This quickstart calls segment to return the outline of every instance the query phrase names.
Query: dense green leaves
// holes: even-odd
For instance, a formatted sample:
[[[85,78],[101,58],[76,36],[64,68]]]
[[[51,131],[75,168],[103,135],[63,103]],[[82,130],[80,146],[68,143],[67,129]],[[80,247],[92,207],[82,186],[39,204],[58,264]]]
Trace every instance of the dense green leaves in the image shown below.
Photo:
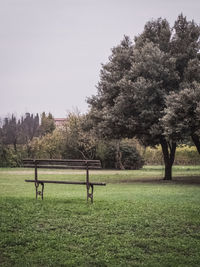
[[[176,59],[176,65],[181,81],[185,79],[184,74],[185,69],[187,68],[188,62],[192,59],[198,58],[198,54],[200,47],[199,37],[200,35],[200,27],[193,21],[187,21],[186,17],[185,17],[181,14],[175,22],[174,27],[174,34],[171,41],[171,53]]]
[[[169,23],[168,22],[166,19],[158,18],[160,19],[150,21],[146,23],[144,27],[144,31],[139,36],[135,37],[135,44],[136,48],[143,47],[144,43],[147,42],[151,42],[157,45],[161,51],[168,52],[170,48],[170,39],[172,34]]]
[[[45,112],[43,112],[41,116],[41,123],[40,127],[39,131],[40,129],[40,134],[43,135],[50,133],[52,133],[54,131],[55,127],[54,119],[51,113],[50,112],[47,116]]]
[[[70,112],[67,117],[66,122],[62,130],[63,142],[63,146],[62,155],[64,158],[87,159],[93,159],[95,158],[96,146],[97,142],[96,139],[91,132],[83,130],[83,126],[85,121],[85,116],[80,114],[79,112]]]
[[[153,146],[161,143],[166,168],[169,173],[164,175],[166,179],[171,179],[170,169],[173,163],[176,147],[174,140],[166,139],[164,125],[162,121],[163,116],[168,104],[165,100],[170,93],[179,93],[186,84],[195,81],[199,81],[199,45],[200,27],[193,22],[189,21],[181,14],[175,22],[174,27],[170,29],[169,23],[161,18],[157,20],[148,22],[145,26],[142,34],[136,37],[133,45],[127,36],[117,47],[112,49],[112,53],[107,64],[103,65],[97,89],[98,89],[97,95],[88,100],[91,110],[88,118],[98,133],[102,137],[119,139],[127,137],[131,138],[136,136],[143,144]]]
[[[176,140],[183,140],[191,136],[200,153],[200,146],[194,141],[200,139],[200,118],[199,114],[200,100],[200,83],[194,83],[182,90],[178,93],[172,93],[167,97],[166,102],[167,107],[165,110],[165,115],[162,120],[165,128],[165,133],[167,137]]]
[[[36,138],[43,134],[48,132],[52,132],[55,127],[55,125],[52,129],[52,120],[54,126],[54,121],[52,115],[46,118],[45,113],[43,113],[42,120],[42,125],[39,124],[39,114],[34,115],[27,112],[24,116],[17,120],[16,116],[13,114],[7,117],[3,121],[2,126],[0,129],[0,162],[1,166],[18,166],[20,163],[21,157],[32,157],[32,151],[31,142],[34,142]],[[44,116],[45,118],[47,123],[44,123]],[[10,147],[13,146],[14,150],[15,151]],[[49,122],[50,119],[50,124]]]
[[[101,160],[101,161],[103,168],[116,169],[140,169],[144,166],[144,161],[142,157],[136,148],[137,142],[136,140],[129,140],[125,139],[120,142],[118,140],[106,141],[99,141],[98,144],[97,148],[96,157]]]

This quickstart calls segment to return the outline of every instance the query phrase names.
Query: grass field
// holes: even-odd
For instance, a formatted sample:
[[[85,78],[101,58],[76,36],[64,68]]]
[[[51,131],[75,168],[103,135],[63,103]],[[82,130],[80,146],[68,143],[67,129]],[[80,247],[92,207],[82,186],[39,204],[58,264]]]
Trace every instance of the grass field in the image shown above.
[[[51,184],[45,185],[44,200],[35,200],[34,185],[23,181],[28,178],[33,178],[33,170],[15,168],[11,169],[0,169],[0,266],[153,266],[200,266],[200,166],[176,166],[173,170],[174,180],[170,182],[161,180],[164,171],[162,166],[149,166],[137,171],[91,171],[91,181],[106,181],[106,187],[94,187],[94,204],[86,204],[86,187],[79,185],[59,185]],[[56,171],[42,170],[38,172],[40,178],[67,180],[85,180],[85,173],[80,171]]]

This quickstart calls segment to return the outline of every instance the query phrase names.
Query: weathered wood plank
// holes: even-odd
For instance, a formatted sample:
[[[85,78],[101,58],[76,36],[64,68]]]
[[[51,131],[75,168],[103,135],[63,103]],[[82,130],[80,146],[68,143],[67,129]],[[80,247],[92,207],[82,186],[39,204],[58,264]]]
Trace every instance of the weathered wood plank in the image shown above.
[[[70,163],[70,162],[74,163],[78,162],[87,163],[98,163],[101,161],[97,160],[82,160],[78,159],[80,160],[70,159],[23,159],[24,164],[25,162],[30,163],[36,163],[41,162],[48,163],[50,162],[55,163],[53,162],[57,163],[56,162]]]
[[[48,183],[63,184],[71,184],[86,185],[87,183],[88,182],[84,182],[68,181],[61,181],[45,180],[37,180],[38,183]],[[101,186],[105,186],[106,184],[107,183],[89,182],[89,184],[94,185]],[[24,180],[27,182],[34,182],[34,183],[37,181],[33,180]]]
[[[53,166],[55,165],[37,165],[37,168],[50,169],[72,169],[85,170],[86,168],[86,166],[71,166],[57,165]],[[88,169],[93,170],[91,169],[96,170],[101,169],[101,167],[99,166],[88,166]],[[27,168],[33,168],[36,166],[34,165],[28,164],[26,165],[25,163],[24,167]]]

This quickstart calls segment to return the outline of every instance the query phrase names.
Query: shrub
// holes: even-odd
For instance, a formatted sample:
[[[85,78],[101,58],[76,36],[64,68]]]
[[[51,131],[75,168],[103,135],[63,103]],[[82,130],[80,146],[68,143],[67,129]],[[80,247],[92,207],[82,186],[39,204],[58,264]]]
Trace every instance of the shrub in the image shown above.
[[[99,142],[97,149],[96,157],[101,160],[103,168],[119,168],[120,164],[118,164],[117,159],[117,153],[120,153],[121,167],[125,169],[138,169],[142,168],[144,164],[144,160],[143,159],[137,150],[134,144],[128,140],[123,140],[120,144],[119,148],[119,152],[117,148],[116,142],[113,141],[109,142],[102,142],[104,141]]]
[[[1,145],[0,148],[0,167],[19,167],[21,164],[22,154],[23,154],[21,150],[16,151],[10,146],[5,146]]]
[[[97,146],[96,154],[96,158],[101,160],[102,166],[104,168],[111,168],[111,169],[115,168],[115,149],[114,145],[110,142],[106,142],[100,141]]]
[[[125,169],[138,169],[142,168],[144,164],[144,160],[143,159],[135,147],[130,145],[131,144],[126,143],[122,143],[120,147],[120,149],[122,153],[122,163]]]
[[[58,130],[54,130],[54,132],[53,133],[49,133],[41,137],[35,137],[27,144],[26,149],[28,151],[27,156],[31,158],[52,158],[50,159],[57,158],[61,158],[61,155],[63,147],[63,140],[62,135]]]

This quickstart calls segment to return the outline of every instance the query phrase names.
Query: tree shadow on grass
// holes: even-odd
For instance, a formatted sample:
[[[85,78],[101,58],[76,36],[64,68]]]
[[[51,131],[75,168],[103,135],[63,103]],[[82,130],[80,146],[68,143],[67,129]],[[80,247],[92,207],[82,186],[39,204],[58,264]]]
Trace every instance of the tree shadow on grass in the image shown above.
[[[128,179],[120,180],[119,183],[143,183],[160,184],[175,184],[192,185],[200,185],[200,176],[176,176],[178,177],[173,177],[173,179],[171,180],[165,180],[162,178],[157,178],[159,177],[153,178],[146,178],[132,179]]]

